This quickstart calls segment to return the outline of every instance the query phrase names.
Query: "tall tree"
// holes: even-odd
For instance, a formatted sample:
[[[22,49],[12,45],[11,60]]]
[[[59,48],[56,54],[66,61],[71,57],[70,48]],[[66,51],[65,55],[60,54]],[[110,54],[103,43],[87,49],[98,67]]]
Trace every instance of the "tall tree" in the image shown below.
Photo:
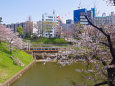
[[[89,24],[99,31],[106,37],[107,41],[107,43],[102,42],[102,44],[103,44],[109,48],[112,58],[111,62],[110,62],[108,66],[108,63],[103,60],[101,60],[102,64],[106,67],[107,75],[108,79],[105,81],[97,84],[94,86],[99,86],[107,84],[110,86],[115,86],[115,49],[114,49],[111,37],[111,34],[106,32],[104,29],[104,28],[96,26],[96,25],[91,22],[87,15],[88,14],[84,14],[85,18],[88,20]],[[115,6],[115,0],[106,0],[109,2]],[[110,29],[111,29],[111,27],[107,27]]]
[[[62,32],[62,26],[58,25],[57,26],[55,30],[55,34],[57,38],[58,36],[60,39]]]
[[[87,25],[85,26],[84,24],[83,29],[84,31],[80,34],[77,36],[81,38],[80,39],[73,42],[77,42],[76,43],[74,46],[80,49],[76,51],[75,52],[74,54],[78,56],[85,61],[86,65],[86,69],[81,70],[79,71],[86,72],[84,73],[88,75],[86,75],[82,76],[90,80],[91,81],[98,83],[98,82],[102,81],[107,82],[108,78],[105,76],[107,76],[106,67],[108,66],[102,66],[101,62],[104,63],[102,62],[109,61],[111,58],[111,56],[109,52],[108,48],[102,45],[101,43],[103,40],[105,44],[106,43],[105,41],[106,39],[103,34],[102,34],[96,29],[89,25]],[[90,66],[93,64],[93,67]],[[99,86],[98,84],[97,86]]]
[[[13,47],[11,46],[17,47],[15,48],[22,49],[23,47],[23,43],[22,39],[18,37],[18,33],[14,33],[10,30],[12,29],[7,28],[2,25],[0,25],[0,42],[3,41],[9,43],[10,54],[11,52],[12,54]]]
[[[18,31],[20,37],[23,37],[23,27],[17,27],[17,31]]]

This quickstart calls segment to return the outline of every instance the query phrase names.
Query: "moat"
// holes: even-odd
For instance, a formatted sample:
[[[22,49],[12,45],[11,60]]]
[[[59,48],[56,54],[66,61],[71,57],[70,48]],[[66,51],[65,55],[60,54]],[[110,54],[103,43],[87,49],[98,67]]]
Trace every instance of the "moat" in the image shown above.
[[[69,65],[62,66],[62,65],[52,62],[47,63],[39,62],[40,63],[36,63],[33,65],[32,66],[28,71],[24,73],[25,74],[11,85],[12,86],[73,86],[73,83],[78,83],[82,82],[82,80],[78,80],[81,78],[77,76],[79,76],[79,73],[75,71],[77,67],[77,64],[76,63]]]

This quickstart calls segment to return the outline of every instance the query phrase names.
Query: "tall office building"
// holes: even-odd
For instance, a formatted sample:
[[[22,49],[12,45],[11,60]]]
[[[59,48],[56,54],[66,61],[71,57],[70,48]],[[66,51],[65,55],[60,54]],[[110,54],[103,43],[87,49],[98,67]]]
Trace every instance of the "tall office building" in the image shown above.
[[[87,20],[84,15],[85,14],[87,14],[88,18],[92,21],[92,20],[95,16],[95,8],[91,8],[91,10],[88,10],[84,8],[85,9],[82,9],[74,10],[74,23],[87,24],[89,24]]]

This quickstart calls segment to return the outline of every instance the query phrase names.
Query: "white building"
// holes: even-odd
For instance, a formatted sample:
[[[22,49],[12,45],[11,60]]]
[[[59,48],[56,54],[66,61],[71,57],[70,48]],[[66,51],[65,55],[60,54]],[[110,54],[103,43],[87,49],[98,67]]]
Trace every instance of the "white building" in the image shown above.
[[[111,12],[111,15],[108,16],[107,17],[105,13],[101,14],[103,15],[99,17],[95,17],[94,20],[95,25],[101,26],[104,25],[115,25],[115,16],[114,12]]]
[[[37,23],[38,29],[38,35],[39,37],[42,36],[42,21],[38,21]]]
[[[46,13],[42,15],[42,29],[43,33],[43,37],[47,37],[48,38],[49,37],[54,38],[55,36],[55,27],[57,26],[53,25],[52,25],[52,29],[51,30],[49,35],[49,31],[46,30],[48,29],[43,28],[43,27],[45,23],[43,23],[44,22],[49,22],[49,24],[55,23],[59,22],[58,21],[58,17],[55,13],[55,11],[53,11],[53,14],[48,14]],[[48,27],[49,25],[45,25]],[[52,23],[50,23],[50,22],[51,22]],[[50,25],[50,26],[51,26],[51,25]]]
[[[38,27],[37,22],[33,22],[33,32],[31,32],[35,35],[38,35]]]
[[[58,17],[55,13],[55,11],[53,11],[53,14],[48,14],[46,13],[42,15],[42,21],[45,21],[56,22],[58,21]]]
[[[98,26],[103,25],[107,25],[107,24],[111,25],[112,23],[112,17],[110,16],[103,16],[99,17],[95,17],[94,19],[95,21],[95,25],[100,25]]]

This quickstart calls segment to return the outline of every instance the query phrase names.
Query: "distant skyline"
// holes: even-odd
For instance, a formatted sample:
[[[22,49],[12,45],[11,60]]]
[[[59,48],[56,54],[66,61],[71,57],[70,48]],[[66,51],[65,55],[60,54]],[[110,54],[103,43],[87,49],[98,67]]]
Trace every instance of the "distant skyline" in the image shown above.
[[[64,23],[66,19],[72,19],[73,21],[73,10],[79,9],[78,8],[80,4],[81,9],[82,8],[85,8],[89,10],[92,8],[96,7],[97,11],[98,9],[99,15],[100,16],[104,11],[108,16],[113,10],[115,13],[115,7],[113,6],[107,6],[106,1],[102,0],[0,0],[0,15],[2,18],[3,23],[8,24],[12,23],[23,22],[27,21],[28,17],[31,16],[33,21],[37,21],[41,20],[42,16],[42,14],[46,13],[51,14],[55,9],[56,15],[57,13],[60,17],[64,17],[62,19]]]

